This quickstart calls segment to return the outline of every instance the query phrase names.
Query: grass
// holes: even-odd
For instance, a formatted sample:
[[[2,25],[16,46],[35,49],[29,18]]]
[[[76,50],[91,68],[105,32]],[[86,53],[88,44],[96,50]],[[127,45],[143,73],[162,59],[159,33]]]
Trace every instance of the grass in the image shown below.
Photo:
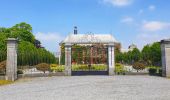
[[[0,80],[0,86],[9,84],[14,83],[12,81],[4,80]]]

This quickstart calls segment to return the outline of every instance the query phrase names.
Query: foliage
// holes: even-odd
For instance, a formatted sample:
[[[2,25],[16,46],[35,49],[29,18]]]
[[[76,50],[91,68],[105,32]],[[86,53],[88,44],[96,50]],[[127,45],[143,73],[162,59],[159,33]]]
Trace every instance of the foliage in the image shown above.
[[[36,64],[36,69],[44,72],[45,74],[45,72],[50,70],[50,65],[46,63],[41,63],[37,65]]]
[[[150,75],[153,75],[162,76],[162,69],[160,67],[156,66],[149,66],[147,67]]]
[[[23,70],[22,69],[18,69],[17,72],[17,74],[23,74]]]
[[[63,72],[65,70],[65,66],[58,66],[56,69],[57,72]]]
[[[53,54],[46,50],[42,48],[37,48],[31,43],[26,41],[22,41],[19,43],[18,50],[19,48],[18,57],[18,66],[30,65],[33,66],[31,65],[36,65],[40,63],[48,63],[48,64],[52,63],[56,63],[56,59]]]
[[[151,55],[152,65],[157,66],[161,66],[161,48],[160,43],[156,42],[155,44],[154,42],[150,48],[152,52],[151,51]]]
[[[143,61],[145,61],[147,65],[151,65],[151,50],[149,45],[148,45],[144,46],[144,47],[141,53],[142,53],[142,57]]]
[[[120,63],[125,64],[133,65],[135,61],[136,62],[143,61],[142,63],[148,66],[161,66],[161,50],[160,43],[157,42],[153,43],[154,44],[144,46],[144,47],[140,53],[139,49],[136,48],[131,51],[126,52],[122,53],[121,52],[117,54],[116,53],[115,61],[116,59],[116,63]]]
[[[3,85],[5,85],[13,83],[12,81],[4,80],[0,80],[0,86]]]
[[[149,68],[149,74],[151,75],[155,75],[157,70],[156,68]]]
[[[0,61],[0,74],[5,74],[6,66],[6,61],[2,61],[1,63]]]
[[[141,58],[141,54],[139,50],[140,49],[134,48],[131,55],[132,59],[132,63],[139,61]]]
[[[89,70],[98,71],[103,71],[107,70],[107,65],[101,64],[94,64],[90,66],[86,64],[81,64],[77,65],[72,65],[72,70],[75,71],[85,71]]]
[[[23,22],[18,24],[17,24],[10,28],[5,28],[1,27],[0,30],[0,61],[6,60],[6,42],[7,38],[17,38],[19,40],[18,49],[18,66],[35,65],[39,64],[40,63],[56,63],[56,59],[54,55],[45,49],[43,48],[37,48],[35,44],[35,41],[39,41],[40,44],[40,41],[35,39],[35,38],[32,32],[32,26],[28,24]]]
[[[64,66],[60,66],[56,64],[51,64],[50,67],[51,71],[63,72],[65,69],[65,67]]]
[[[115,66],[115,73],[119,75],[120,74],[125,74],[126,71],[125,70],[123,65],[119,63],[116,63]]]
[[[139,49],[136,48],[131,51],[126,52],[122,53],[121,52],[117,54],[115,58],[117,63],[128,64],[130,65],[134,63],[135,62],[139,61],[141,58],[141,54],[139,50]]]
[[[60,48],[61,50],[61,59],[60,64],[63,65],[65,64],[65,49],[64,45],[66,44],[61,44]]]
[[[141,70],[145,69],[145,65],[142,63],[140,62],[136,62],[133,64],[133,68],[137,70],[137,73],[140,69]]]
[[[12,33],[10,37],[17,38],[20,40],[27,41],[31,43],[34,43],[35,39],[34,35],[32,33],[32,29],[31,25],[28,24],[24,22],[17,24],[11,28],[10,27],[11,33]]]

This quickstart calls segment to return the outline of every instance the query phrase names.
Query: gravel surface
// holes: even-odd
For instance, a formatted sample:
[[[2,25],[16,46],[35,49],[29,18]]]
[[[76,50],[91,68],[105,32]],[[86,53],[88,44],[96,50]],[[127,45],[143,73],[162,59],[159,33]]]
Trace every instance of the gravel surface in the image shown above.
[[[162,78],[163,77],[145,76],[80,76],[66,77],[60,76],[62,77],[46,77],[38,78],[26,79],[22,79],[12,84],[0,87],[0,100],[170,100],[170,79]]]

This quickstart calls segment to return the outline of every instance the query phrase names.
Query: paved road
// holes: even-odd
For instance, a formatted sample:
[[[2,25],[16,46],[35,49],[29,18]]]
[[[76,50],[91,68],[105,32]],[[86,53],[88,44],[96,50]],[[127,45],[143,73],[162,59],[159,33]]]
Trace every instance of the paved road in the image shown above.
[[[159,77],[145,76],[76,76],[72,77],[55,77],[37,78],[25,80],[20,80],[14,84],[3,86],[0,87],[0,100],[170,100],[170,79],[163,78]]]

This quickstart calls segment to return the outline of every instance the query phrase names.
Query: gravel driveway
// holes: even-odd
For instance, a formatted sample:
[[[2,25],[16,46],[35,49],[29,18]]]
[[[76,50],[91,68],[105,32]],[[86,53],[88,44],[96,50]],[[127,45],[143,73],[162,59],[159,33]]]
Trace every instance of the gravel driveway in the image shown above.
[[[38,78],[28,79],[24,80],[22,79],[13,84],[0,87],[0,100],[170,100],[170,79],[163,78],[159,77],[145,76],[75,76],[71,77],[48,77]]]

